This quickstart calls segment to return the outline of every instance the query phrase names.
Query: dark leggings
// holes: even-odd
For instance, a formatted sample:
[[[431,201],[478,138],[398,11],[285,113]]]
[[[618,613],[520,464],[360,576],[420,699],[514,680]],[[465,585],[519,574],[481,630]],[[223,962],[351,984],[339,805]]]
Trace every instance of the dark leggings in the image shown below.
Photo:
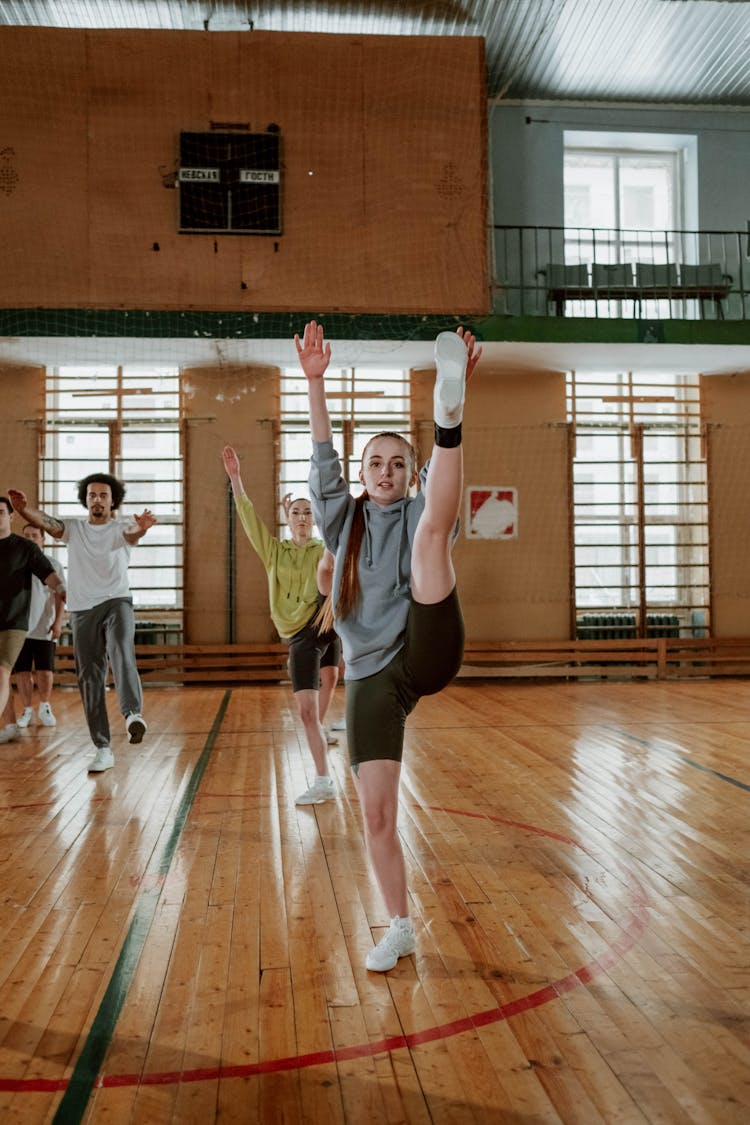
[[[316,626],[311,621],[296,634],[287,640],[289,647],[289,657],[288,666],[293,691],[310,690],[318,691],[320,687],[320,669],[326,667],[338,667],[341,657],[340,640],[334,631],[319,633]]]
[[[412,601],[409,610],[403,646],[385,668],[371,676],[346,682],[346,726],[350,762],[353,768],[366,761],[385,759],[402,761],[405,720],[421,697],[439,692],[455,677],[461,665],[464,645],[464,625],[456,588],[442,602],[426,605]]]

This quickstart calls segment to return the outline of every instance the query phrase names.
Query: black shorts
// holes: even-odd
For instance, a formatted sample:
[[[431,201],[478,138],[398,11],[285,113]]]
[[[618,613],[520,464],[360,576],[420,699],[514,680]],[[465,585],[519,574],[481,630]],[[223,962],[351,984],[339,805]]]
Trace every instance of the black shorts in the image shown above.
[[[294,692],[320,689],[320,668],[325,667],[338,667],[341,657],[341,647],[339,638],[333,630],[320,633],[311,620],[304,628],[287,640],[289,647],[289,655],[288,666]]]
[[[27,637],[13,667],[13,673],[24,672],[30,672],[33,670],[54,672],[56,644],[52,640],[35,639]]]
[[[371,676],[346,682],[346,726],[350,764],[354,767],[365,761],[386,759],[398,761],[402,760],[405,720],[422,696],[437,693],[450,683],[460,669],[464,647],[464,625],[456,588],[442,602],[427,605],[411,601],[407,621],[404,645],[385,668]]]

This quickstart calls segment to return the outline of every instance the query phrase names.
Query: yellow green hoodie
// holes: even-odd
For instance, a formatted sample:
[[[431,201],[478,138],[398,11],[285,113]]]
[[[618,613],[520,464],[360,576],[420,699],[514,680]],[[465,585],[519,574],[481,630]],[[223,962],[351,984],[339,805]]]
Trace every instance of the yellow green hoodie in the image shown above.
[[[314,538],[304,547],[297,547],[292,540],[281,540],[273,536],[257,514],[247,494],[243,493],[234,499],[240,519],[247,536],[267,572],[270,611],[273,622],[281,638],[288,639],[304,627],[316,613],[318,603],[317,568],[324,550],[323,542]]]

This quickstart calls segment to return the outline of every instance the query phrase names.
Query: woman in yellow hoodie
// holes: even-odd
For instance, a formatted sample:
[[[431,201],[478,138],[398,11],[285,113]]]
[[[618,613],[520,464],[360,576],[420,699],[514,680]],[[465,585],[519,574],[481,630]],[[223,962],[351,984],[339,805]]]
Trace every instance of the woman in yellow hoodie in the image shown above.
[[[335,631],[320,633],[314,622],[324,593],[329,592],[333,568],[333,557],[320,540],[313,537],[313,518],[309,499],[285,499],[284,508],[292,539],[280,539],[273,535],[259,517],[242,484],[239,459],[231,445],[223,449],[223,462],[231,483],[236,508],[245,532],[267,573],[271,617],[281,639],[289,645],[289,670],[298,711],[303,724],[317,775],[312,785],[296,799],[296,804],[316,804],[335,797],[335,787],[327,767],[327,742],[322,722],[338,679],[340,644]]]

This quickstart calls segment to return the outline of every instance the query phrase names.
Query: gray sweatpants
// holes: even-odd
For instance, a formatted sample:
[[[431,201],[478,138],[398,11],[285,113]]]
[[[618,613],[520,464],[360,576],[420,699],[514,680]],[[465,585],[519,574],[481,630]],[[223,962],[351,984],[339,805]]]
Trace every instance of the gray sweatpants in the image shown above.
[[[143,699],[141,682],[137,670],[134,647],[135,623],[132,599],[116,598],[105,601],[89,610],[72,612],[70,616],[77,676],[86,719],[92,740],[97,747],[110,746],[110,732],[105,695],[108,664],[111,665],[121,711],[124,716],[142,711]]]

